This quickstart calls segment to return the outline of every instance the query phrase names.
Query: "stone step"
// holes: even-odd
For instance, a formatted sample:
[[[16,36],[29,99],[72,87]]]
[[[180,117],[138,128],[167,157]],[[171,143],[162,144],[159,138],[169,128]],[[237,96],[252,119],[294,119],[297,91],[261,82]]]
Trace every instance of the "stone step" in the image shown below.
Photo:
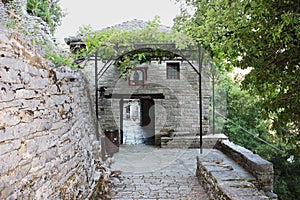
[[[189,133],[191,132],[175,132],[173,133],[175,137],[178,136],[197,136],[194,134]]]
[[[166,135],[171,135],[171,137],[182,136],[195,136],[195,134],[192,134],[189,132],[177,131],[179,132],[175,131],[177,132],[169,133],[162,132],[159,134],[163,137],[168,136]]]
[[[176,135],[172,137],[161,137],[161,147],[164,148],[200,148],[200,136],[191,135],[185,134],[187,135]],[[206,135],[202,137],[202,147],[205,148],[213,148],[218,141],[222,140],[226,140],[229,138],[223,134],[216,134],[214,135]]]

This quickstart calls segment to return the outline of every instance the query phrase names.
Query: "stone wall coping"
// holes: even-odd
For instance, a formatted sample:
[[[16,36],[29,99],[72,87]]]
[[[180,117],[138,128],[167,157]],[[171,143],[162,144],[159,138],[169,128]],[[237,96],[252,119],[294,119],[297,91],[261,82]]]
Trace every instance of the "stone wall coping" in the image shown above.
[[[217,145],[216,144],[216,149],[218,149],[231,158],[237,162],[243,167],[251,173],[257,180],[257,187],[265,191],[266,192],[272,192],[273,190],[273,180],[274,176],[273,165],[272,163],[262,158],[257,154],[255,154],[249,150],[233,143],[228,140],[222,140],[224,141],[219,141]]]
[[[207,134],[209,135],[204,135],[203,138],[216,139],[224,140],[228,140],[228,137],[224,134]]]
[[[230,150],[240,154],[246,159],[255,163],[258,165],[272,165],[272,163],[262,158],[257,154],[256,154],[249,150],[241,146],[237,145],[233,143],[228,140],[224,140],[220,142],[224,145],[222,146],[226,145],[227,148],[230,148]]]
[[[243,167],[242,167],[240,162],[236,162],[233,158],[227,155],[219,149],[205,149],[205,156],[197,156],[197,168],[196,175],[200,183],[207,191],[210,199],[223,200],[234,200],[249,199],[264,200],[277,199],[277,196],[271,192],[266,192],[261,189],[257,183],[257,178],[251,174],[252,173]]]

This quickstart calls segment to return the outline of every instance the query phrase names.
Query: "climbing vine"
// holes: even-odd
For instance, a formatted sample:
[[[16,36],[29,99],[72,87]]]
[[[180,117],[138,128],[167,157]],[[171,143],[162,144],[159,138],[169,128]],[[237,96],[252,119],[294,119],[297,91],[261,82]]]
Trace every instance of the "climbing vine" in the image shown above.
[[[155,17],[154,19],[149,21],[144,29],[124,30],[111,29],[102,31],[95,31],[89,26],[81,26],[77,34],[83,35],[84,41],[86,48],[76,52],[76,57],[85,57],[91,55],[97,50],[102,60],[109,60],[112,58],[134,49],[133,44],[136,43],[175,43],[177,49],[183,49],[194,45],[194,42],[188,37],[175,31],[166,32],[160,30],[160,21],[159,17]],[[147,51],[147,47],[142,51],[137,51],[130,54],[123,55],[116,59],[115,65],[120,71],[120,75],[123,77],[127,76],[134,67],[140,64],[150,61],[155,58],[160,61],[166,58],[173,58],[175,54],[167,51],[163,51],[158,48],[154,50],[151,46],[151,51]]]

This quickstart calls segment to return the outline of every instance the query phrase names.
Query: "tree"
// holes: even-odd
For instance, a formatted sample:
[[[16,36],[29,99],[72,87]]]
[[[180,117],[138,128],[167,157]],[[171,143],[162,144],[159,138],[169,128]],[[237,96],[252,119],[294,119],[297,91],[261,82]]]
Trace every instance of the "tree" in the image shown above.
[[[223,132],[227,135],[229,139],[235,143],[253,151],[272,162],[274,167],[274,192],[279,195],[279,199],[286,200],[293,200],[298,198],[300,194],[300,180],[299,176],[300,172],[300,159],[286,154],[274,147],[274,145],[270,146],[256,138],[258,137],[266,141],[271,141],[284,149],[291,147],[281,138],[274,134],[268,134],[268,128],[270,124],[270,120],[264,120],[262,119],[260,99],[252,95],[247,90],[241,90],[239,82],[232,80],[232,76],[222,75],[221,80],[217,86],[216,89],[220,88],[226,91],[227,97],[227,117],[232,120],[226,122],[223,128]],[[238,126],[240,126],[249,131],[247,133]]]
[[[300,58],[300,12],[300,4],[299,0],[259,0],[249,1],[227,0],[185,0],[185,2],[178,0],[181,4],[181,15],[176,18],[174,28],[182,31],[193,38],[198,42],[208,51],[219,68],[225,69],[229,69],[233,67],[248,68],[252,69],[243,82],[243,88],[248,90],[259,97],[264,113],[264,117],[273,121],[272,128],[288,142],[294,144],[291,153],[300,156],[298,143],[299,139],[300,123],[300,70],[299,66]]]

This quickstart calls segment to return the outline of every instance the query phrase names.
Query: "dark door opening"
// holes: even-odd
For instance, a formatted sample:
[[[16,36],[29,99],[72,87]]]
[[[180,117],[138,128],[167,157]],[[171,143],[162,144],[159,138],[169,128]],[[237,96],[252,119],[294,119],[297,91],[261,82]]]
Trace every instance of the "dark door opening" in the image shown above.
[[[141,99],[141,126],[144,131],[144,140],[145,144],[154,145],[155,143],[155,111],[154,100],[152,99]]]
[[[140,144],[155,145],[155,118],[154,99],[124,99],[121,105],[123,106],[120,108],[126,112],[122,112],[121,119],[121,130],[122,128],[121,140],[123,144]]]

